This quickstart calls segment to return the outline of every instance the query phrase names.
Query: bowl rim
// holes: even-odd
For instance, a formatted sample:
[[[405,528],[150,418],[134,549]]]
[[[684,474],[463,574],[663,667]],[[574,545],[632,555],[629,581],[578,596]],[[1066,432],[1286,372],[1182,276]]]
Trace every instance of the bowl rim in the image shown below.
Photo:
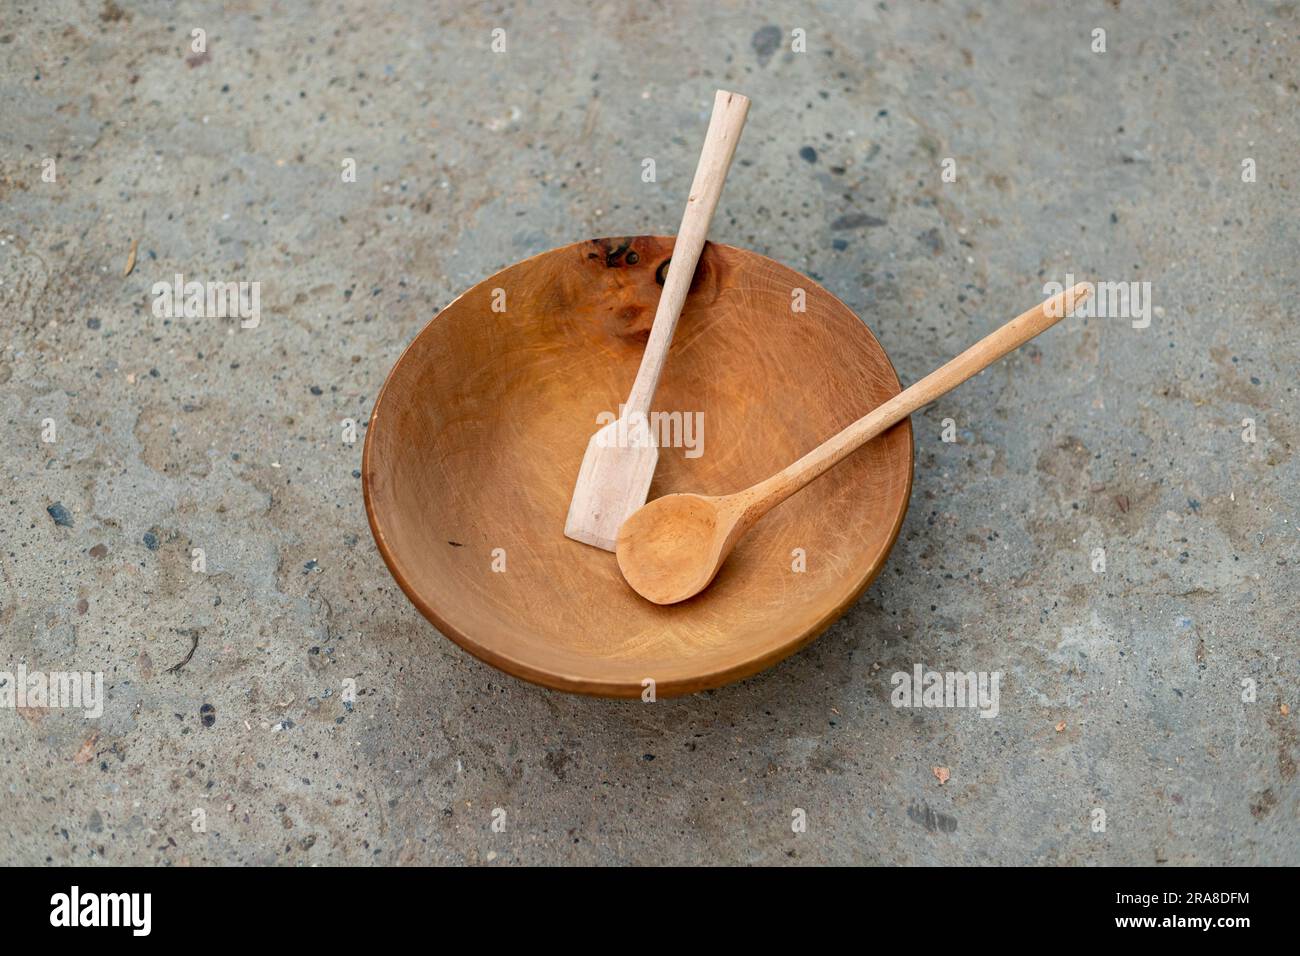
[[[408,599],[439,632],[473,656],[510,675],[548,689],[607,698],[629,699],[642,697],[644,685],[619,679],[606,680],[543,668],[488,647],[449,622],[415,590],[387,540],[378,517],[373,496],[371,460],[372,442],[383,401],[395,374],[418,340],[448,309],[475,288],[524,263],[601,239],[597,237],[551,248],[509,264],[474,283],[444,305],[412,337],[393,364],[375,398],[366,429],[361,466],[363,497],[372,536],[389,572]],[[881,572],[896,543],[910,506],[915,467],[915,440],[909,415],[886,432],[905,427],[908,435],[908,467],[902,503],[884,549],[844,599],[786,643],[732,665],[694,675],[655,683],[655,698],[685,696],[740,681],[774,665],[809,645],[856,603]],[[902,386],[889,354],[868,324],[856,312],[816,280],[794,268],[755,251],[709,240],[705,246],[729,249],[766,260],[791,271],[810,282],[856,318],[883,356],[899,392]],[[674,243],[674,237],[645,234],[628,238]]]

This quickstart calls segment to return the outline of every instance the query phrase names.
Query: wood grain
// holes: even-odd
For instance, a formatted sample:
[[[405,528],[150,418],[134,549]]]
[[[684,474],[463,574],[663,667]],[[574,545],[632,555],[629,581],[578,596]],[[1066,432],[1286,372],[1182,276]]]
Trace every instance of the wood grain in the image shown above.
[[[750,675],[804,646],[850,606],[881,568],[903,519],[912,483],[912,441],[909,421],[896,425],[753,527],[706,593],[668,608],[647,603],[625,585],[613,555],[572,541],[561,533],[574,475],[599,412],[616,412],[639,365],[674,241],[661,237],[600,239],[566,246],[513,265],[465,292],[424,328],[398,360],[376,401],[366,439],[363,478],[367,510],[379,550],[405,594],[442,633],[482,659],[512,674],[550,687],[613,697],[639,697],[648,678],[660,698],[698,691]],[[703,454],[689,459],[681,448],[662,448],[651,498],[680,490],[722,495],[770,476],[773,461],[793,460],[899,392],[898,380],[883,350],[864,324],[842,303],[810,279],[755,253],[709,242],[699,262],[657,392],[656,409],[704,413]],[[791,312],[792,288],[806,289],[806,313]],[[492,312],[493,288],[506,288],[508,311]],[[806,554],[806,572],[791,571],[796,547]],[[505,571],[493,571],[494,555],[504,558]]]

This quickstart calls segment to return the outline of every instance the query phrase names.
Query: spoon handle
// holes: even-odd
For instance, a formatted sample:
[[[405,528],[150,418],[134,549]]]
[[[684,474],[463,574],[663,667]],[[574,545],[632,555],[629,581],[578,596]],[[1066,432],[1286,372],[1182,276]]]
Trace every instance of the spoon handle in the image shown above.
[[[750,105],[750,100],[741,94],[720,90],[716,94],[712,115],[686,207],[674,245],[672,257],[642,360],[625,408],[626,412],[648,414],[676,327],[696,269]]]
[[[745,516],[751,522],[818,477],[861,446],[922,407],[937,399],[1061,320],[1092,293],[1091,283],[1079,283],[1011,320],[939,368],[853,423],[780,472],[742,492]]]

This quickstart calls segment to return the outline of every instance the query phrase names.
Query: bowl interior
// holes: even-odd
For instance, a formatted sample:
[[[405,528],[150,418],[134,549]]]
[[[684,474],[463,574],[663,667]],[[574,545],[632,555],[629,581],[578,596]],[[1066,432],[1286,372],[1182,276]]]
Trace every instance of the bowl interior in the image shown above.
[[[640,599],[622,580],[614,554],[569,540],[563,533],[569,500],[588,440],[627,397],[652,322],[673,240],[661,236],[579,242],[515,264],[465,292],[424,328],[396,363],[377,401],[367,435],[363,471],[367,508],[378,547],[405,593],[440,631],[482,659],[520,677],[561,689],[614,696],[639,696],[648,678],[663,697],[712,687],[753,673],[806,644],[851,604],[881,568],[905,514],[913,471],[910,422],[899,423],[767,515],[748,533],[711,586],[691,601],[665,608]],[[660,459],[649,498],[680,491],[722,495],[771,475],[900,390],[892,365],[871,332],[846,306],[811,280],[769,259],[736,247],[706,245],[653,405],[662,414]]]

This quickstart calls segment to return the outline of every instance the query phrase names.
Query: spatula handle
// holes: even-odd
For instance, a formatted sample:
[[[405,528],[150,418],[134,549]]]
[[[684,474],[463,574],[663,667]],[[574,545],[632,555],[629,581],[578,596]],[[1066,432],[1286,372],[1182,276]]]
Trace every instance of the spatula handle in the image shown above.
[[[753,520],[825,472],[861,446],[915,411],[935,400],[1058,322],[1091,294],[1091,284],[1080,283],[1016,317],[939,368],[858,420],[777,474],[744,492],[746,514]]]
[[[712,115],[686,207],[675,242],[671,261],[640,367],[626,405],[625,413],[648,413],[687,294],[749,109],[750,100],[741,94],[719,90],[716,94]]]

